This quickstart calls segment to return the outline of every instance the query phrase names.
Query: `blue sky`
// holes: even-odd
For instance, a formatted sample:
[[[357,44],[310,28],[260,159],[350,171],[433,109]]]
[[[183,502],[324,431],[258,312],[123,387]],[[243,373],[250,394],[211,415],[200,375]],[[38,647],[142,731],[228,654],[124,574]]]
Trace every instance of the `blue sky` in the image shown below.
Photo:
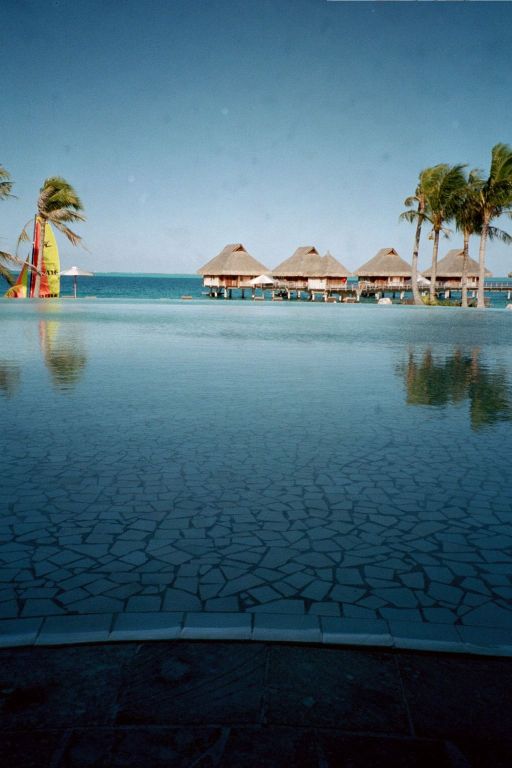
[[[413,192],[419,170],[439,162],[464,162],[487,170],[492,146],[499,141],[512,143],[512,58],[509,39],[512,26],[512,3],[328,2],[324,0],[76,0],[3,0],[0,10],[0,44],[2,49],[0,162],[12,173],[18,198],[0,206],[0,248],[12,249],[22,225],[31,217],[42,180],[49,175],[62,174],[76,187],[86,207],[87,223],[79,228],[90,252],[79,252],[60,239],[63,265],[77,264],[99,271],[193,272],[229,242],[242,242],[255,257],[272,268],[300,245],[313,244],[355,269],[383,246],[394,246],[409,261],[414,228],[397,220],[405,197]],[[490,244],[487,265],[497,275],[512,271],[512,247]],[[424,239],[419,264],[429,264],[431,243]],[[459,243],[454,237],[442,243],[441,255]]]

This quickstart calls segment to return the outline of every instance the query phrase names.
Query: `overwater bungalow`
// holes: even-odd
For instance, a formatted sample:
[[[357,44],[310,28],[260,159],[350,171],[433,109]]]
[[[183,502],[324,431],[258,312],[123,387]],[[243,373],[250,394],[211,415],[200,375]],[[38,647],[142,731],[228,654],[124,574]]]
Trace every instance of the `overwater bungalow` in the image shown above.
[[[241,289],[243,298],[245,289],[255,290],[251,280],[268,272],[268,268],[251,256],[241,243],[227,244],[220,253],[196,272],[203,277],[203,284],[209,291],[210,296],[218,296],[223,294],[226,298],[230,297],[232,289]]]
[[[448,292],[461,289],[463,258],[464,254],[463,249],[453,249],[448,252],[446,256],[437,263],[436,278],[436,290]],[[474,259],[469,258],[467,268],[467,288],[475,291],[478,287],[479,265]],[[431,267],[422,272],[426,277],[430,278],[431,274]],[[487,278],[492,276],[490,271],[486,269],[485,274]]]
[[[372,259],[364,264],[355,272],[359,280],[359,290],[361,295],[374,295],[378,293],[401,293],[411,288],[411,282],[412,270],[410,264],[400,257],[397,251],[393,248],[381,248]]]
[[[289,299],[294,291],[299,298],[302,292],[307,292],[313,301],[319,294],[324,300],[334,299],[333,294],[340,296],[352,290],[347,284],[347,278],[351,275],[348,270],[328,252],[322,257],[314,246],[303,246],[296,249],[293,255],[277,266],[272,272],[274,278],[276,282],[275,288],[277,292],[285,292]]]

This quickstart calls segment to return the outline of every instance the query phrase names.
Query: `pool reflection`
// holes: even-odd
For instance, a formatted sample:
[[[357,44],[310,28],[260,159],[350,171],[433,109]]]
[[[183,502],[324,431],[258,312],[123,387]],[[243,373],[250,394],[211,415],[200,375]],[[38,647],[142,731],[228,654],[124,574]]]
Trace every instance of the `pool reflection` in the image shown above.
[[[13,397],[19,389],[21,382],[21,374],[20,367],[14,363],[8,361],[0,360],[0,392],[8,398]]]
[[[403,376],[406,387],[406,404],[411,405],[436,406],[440,407],[459,404],[467,400],[469,404],[470,422],[473,430],[501,421],[512,420],[512,395],[507,373],[503,367],[495,367],[491,370],[481,361],[479,349],[475,348],[468,353],[457,348],[450,356],[443,359],[434,356],[431,348],[427,348],[423,353],[418,354],[411,350],[407,362],[398,368],[399,375]]]
[[[62,391],[68,391],[78,382],[84,372],[87,361],[82,337],[78,327],[68,324],[64,326],[57,320],[39,320],[39,336],[45,364],[51,376],[52,382],[55,388]]]

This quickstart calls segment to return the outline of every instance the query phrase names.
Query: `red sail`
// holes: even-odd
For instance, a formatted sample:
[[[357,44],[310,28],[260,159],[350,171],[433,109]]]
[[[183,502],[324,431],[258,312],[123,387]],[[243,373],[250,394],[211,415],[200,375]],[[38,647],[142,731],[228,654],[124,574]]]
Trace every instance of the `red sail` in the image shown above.
[[[33,269],[31,270],[30,279],[29,296],[30,298],[39,297],[39,291],[40,281],[38,273],[41,269],[42,263],[42,251],[40,239],[41,227],[38,217],[36,215],[34,226],[34,235],[32,253],[31,262]]]

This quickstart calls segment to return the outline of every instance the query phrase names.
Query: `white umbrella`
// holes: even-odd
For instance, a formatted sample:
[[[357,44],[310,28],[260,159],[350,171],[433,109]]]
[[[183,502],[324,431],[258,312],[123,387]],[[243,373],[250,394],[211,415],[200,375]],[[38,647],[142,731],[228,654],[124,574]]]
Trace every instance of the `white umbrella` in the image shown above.
[[[250,279],[250,283],[255,286],[270,285],[274,284],[275,280],[267,275],[261,275],[251,280]]]
[[[74,297],[76,300],[77,294],[77,276],[94,276],[94,273],[87,271],[83,270],[76,266],[72,266],[70,269],[59,272],[61,276],[73,276],[74,280],[73,282],[74,286]]]
[[[417,280],[418,284],[423,284],[421,285],[429,286],[430,284],[430,280],[421,274],[418,274]]]

